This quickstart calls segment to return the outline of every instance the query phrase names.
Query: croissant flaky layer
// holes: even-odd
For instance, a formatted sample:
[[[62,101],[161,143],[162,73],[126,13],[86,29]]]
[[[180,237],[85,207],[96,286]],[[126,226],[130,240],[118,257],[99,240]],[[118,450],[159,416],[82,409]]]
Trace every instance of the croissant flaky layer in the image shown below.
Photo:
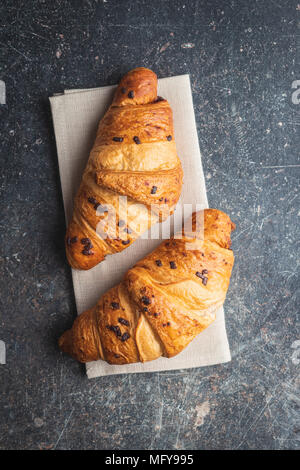
[[[167,100],[157,97],[157,76],[150,69],[138,68],[131,71],[124,76],[116,90],[112,104],[99,124],[96,139],[83,175],[81,184],[75,199],[73,216],[66,233],[66,250],[68,261],[73,268],[82,269],[89,269],[101,262],[107,254],[119,252],[126,248],[155,223],[166,219],[173,211],[181,192],[183,174],[181,164],[177,155],[174,137],[172,110]],[[113,222],[108,218],[113,213]]]
[[[217,309],[223,304],[229,285],[234,256],[230,248],[231,242],[230,235],[235,226],[227,215],[219,210],[209,209],[192,214],[191,218],[182,231],[170,239],[162,242],[160,246],[129,270],[120,284],[112,288],[101,297],[96,306],[80,315],[75,321],[72,328],[64,333],[59,340],[60,348],[80,362],[86,362],[102,359],[112,364],[120,364],[149,361],[162,356],[171,357],[182,351],[197,335],[214,321]]]

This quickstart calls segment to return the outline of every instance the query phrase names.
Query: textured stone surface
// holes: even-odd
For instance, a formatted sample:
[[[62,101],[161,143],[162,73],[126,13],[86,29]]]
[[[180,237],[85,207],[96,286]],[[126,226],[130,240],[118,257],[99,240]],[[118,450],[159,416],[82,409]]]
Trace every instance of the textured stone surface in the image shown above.
[[[298,313],[299,293],[297,230],[299,226],[299,160],[299,105],[292,104],[292,82],[300,78],[296,23],[300,13],[297,1],[283,0],[264,2],[232,1],[72,1],[4,1],[0,5],[0,80],[6,81],[7,105],[0,105],[1,147],[1,285],[0,338],[7,346],[7,365],[0,365],[0,447],[32,449],[173,449],[268,449],[299,448],[300,430],[299,363],[300,353]],[[162,77],[184,73],[191,75],[196,118],[210,205],[227,211],[237,225],[233,245],[236,255],[236,263],[226,304],[227,327],[233,358],[229,364],[193,370],[102,378],[88,381],[83,366],[62,355],[57,348],[57,338],[76,318],[70,270],[66,262],[63,243],[65,225],[55,145],[48,96],[65,88],[92,87],[116,83],[125,71],[140,64],[152,68]]]

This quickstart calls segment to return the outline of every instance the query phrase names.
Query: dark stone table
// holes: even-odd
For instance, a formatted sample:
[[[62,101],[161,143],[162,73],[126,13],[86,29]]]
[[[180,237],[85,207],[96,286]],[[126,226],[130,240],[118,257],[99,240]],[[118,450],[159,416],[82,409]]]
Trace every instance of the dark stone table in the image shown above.
[[[0,448],[13,449],[295,449],[300,447],[299,380],[300,345],[297,300],[299,306],[299,283],[297,258],[299,218],[299,143],[300,105],[291,84],[300,79],[299,59],[296,55],[300,6],[294,0],[260,1],[236,0],[150,1],[4,1],[0,5],[0,79],[6,83],[6,104],[0,105],[1,131],[1,281],[0,340],[6,343],[6,365],[0,365]],[[109,377],[87,380],[84,367],[59,352],[56,339],[72,323],[76,314],[70,269],[66,262],[63,243],[65,224],[54,135],[48,97],[67,88],[92,87],[115,84],[126,70],[141,65],[152,68],[160,77],[190,73],[196,118],[210,205],[227,211],[238,226],[233,238],[236,262],[225,306],[232,361],[224,365],[172,372]]]

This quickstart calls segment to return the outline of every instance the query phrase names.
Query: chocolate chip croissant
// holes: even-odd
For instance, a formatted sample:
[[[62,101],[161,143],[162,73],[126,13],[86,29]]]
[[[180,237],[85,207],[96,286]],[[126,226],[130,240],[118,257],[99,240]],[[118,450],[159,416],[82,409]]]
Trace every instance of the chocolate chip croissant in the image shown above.
[[[208,209],[193,214],[187,227],[169,240],[162,242],[160,246],[129,270],[120,284],[112,288],[100,298],[96,306],[77,317],[72,328],[64,333],[59,340],[59,345],[62,350],[81,362],[87,362],[101,359],[113,364],[120,364],[149,361],[162,356],[171,357],[182,351],[197,335],[214,321],[217,309],[224,303],[235,257],[230,249],[231,242],[230,235],[235,226],[227,215],[219,210]]]
[[[136,68],[125,75],[116,90],[112,104],[99,124],[96,139],[83,175],[81,184],[75,199],[72,219],[68,227],[65,240],[67,257],[71,267],[79,269],[90,269],[102,261],[106,255],[119,252],[126,248],[155,223],[166,219],[173,211],[181,192],[183,174],[181,164],[177,155],[174,137],[172,110],[167,100],[157,96],[157,76],[151,70],[144,68]]]

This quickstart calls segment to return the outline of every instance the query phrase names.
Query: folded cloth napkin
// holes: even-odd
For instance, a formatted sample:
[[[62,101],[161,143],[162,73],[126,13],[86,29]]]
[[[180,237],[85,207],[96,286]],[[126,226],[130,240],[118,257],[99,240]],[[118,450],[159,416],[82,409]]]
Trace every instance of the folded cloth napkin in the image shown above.
[[[71,218],[73,201],[95,137],[98,123],[111,102],[115,86],[108,86],[95,89],[81,90],[66,90],[64,94],[56,95],[50,98],[57,147],[60,175],[67,223]],[[189,75],[182,75],[158,80],[158,94],[169,101],[173,111],[176,147],[184,170],[184,181],[182,194],[175,213],[182,212],[185,219],[191,212],[208,206],[195,120]],[[112,374],[148,372],[191,368],[216,364],[230,361],[231,357],[226,334],[223,307],[217,313],[217,319],[194,340],[186,349],[172,359],[162,358],[149,362],[124,365],[110,365],[102,360],[86,364],[88,378]],[[146,234],[121,253],[106,257],[105,261],[88,271],[72,270],[73,282],[78,314],[93,306],[104,292],[119,282],[129,268],[160,244],[162,238],[169,238],[170,224],[168,219],[162,225],[158,224],[155,231],[152,227],[151,238]],[[175,215],[171,232],[179,229],[182,222],[181,218]]]

